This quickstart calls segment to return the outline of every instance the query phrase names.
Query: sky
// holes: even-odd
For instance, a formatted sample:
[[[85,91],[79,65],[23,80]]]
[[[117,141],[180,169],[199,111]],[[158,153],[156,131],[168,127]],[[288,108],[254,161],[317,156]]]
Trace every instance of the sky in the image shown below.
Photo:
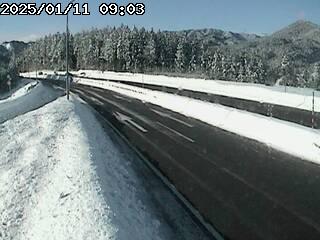
[[[119,26],[123,23],[125,25],[165,30],[199,29],[202,28],[214,28],[236,32],[240,32],[262,34],[270,34],[298,20],[308,20],[320,25],[320,0],[194,0],[142,0],[132,1],[116,0],[101,1],[85,0],[87,1],[76,0],[81,4],[88,2],[89,6],[90,16],[76,16],[70,15],[70,32],[77,32],[95,27],[100,28],[107,26]],[[65,25],[66,17],[54,15],[50,16],[43,12],[40,16],[10,16],[0,15],[0,42],[11,40],[18,40],[27,41],[34,40],[47,34],[65,31]],[[124,6],[131,2],[135,3],[139,2],[143,2],[146,7],[144,16],[105,16],[99,13],[99,5],[103,3],[110,3],[115,2],[120,6]],[[60,3],[64,4],[68,1],[61,1],[51,0],[53,4]],[[50,2],[48,1],[34,1],[30,0],[27,2],[35,2],[38,6],[43,2]],[[19,3],[28,1],[17,1],[7,0],[8,3]]]

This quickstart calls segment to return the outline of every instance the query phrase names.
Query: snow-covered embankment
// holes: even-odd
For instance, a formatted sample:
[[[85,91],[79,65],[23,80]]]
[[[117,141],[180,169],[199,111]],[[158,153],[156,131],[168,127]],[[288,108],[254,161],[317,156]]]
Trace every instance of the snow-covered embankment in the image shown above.
[[[6,121],[0,125],[0,239],[28,239],[32,240],[53,239],[116,239],[120,240],[133,239],[176,239],[177,234],[182,233],[174,228],[178,226],[185,228],[183,239],[193,239],[197,238],[206,239],[197,229],[187,215],[176,215],[173,219],[181,223],[170,226],[164,221],[155,203],[150,201],[149,194],[131,166],[125,154],[120,151],[109,137],[105,135],[104,131],[86,104],[73,96],[70,101],[60,98],[36,110]],[[166,203],[173,208],[172,213],[180,208],[166,197]]]

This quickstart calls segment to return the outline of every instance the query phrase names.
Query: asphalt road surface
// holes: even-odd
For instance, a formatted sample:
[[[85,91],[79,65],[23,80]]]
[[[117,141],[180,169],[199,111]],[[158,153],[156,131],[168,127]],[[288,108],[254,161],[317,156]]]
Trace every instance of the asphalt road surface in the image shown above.
[[[317,165],[275,150],[261,143],[240,136],[163,108],[107,90],[81,85],[75,85],[72,91],[85,100],[120,131],[148,160],[161,171],[190,202],[214,228],[223,234],[226,239],[298,239],[320,239],[320,169]]]

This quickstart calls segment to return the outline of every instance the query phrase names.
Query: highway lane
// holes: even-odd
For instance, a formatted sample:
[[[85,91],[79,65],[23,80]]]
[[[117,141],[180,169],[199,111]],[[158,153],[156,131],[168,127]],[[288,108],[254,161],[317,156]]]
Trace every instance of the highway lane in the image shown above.
[[[127,85],[146,88],[152,90],[160,91],[187,97],[220,104],[229,107],[231,107],[250,112],[260,114],[266,116],[270,116],[283,120],[288,121],[299,124],[309,127],[313,127],[319,130],[320,124],[320,113],[315,112],[314,119],[314,123],[312,123],[311,118],[311,110],[305,110],[297,108],[263,102],[257,102],[257,101],[240,98],[202,92],[185,89],[180,89],[172,87],[165,86],[161,86],[156,84],[147,84],[139,82],[134,82],[122,80],[106,79],[93,77],[81,76],[77,76],[77,78],[88,79],[102,81],[108,81],[121,83]]]
[[[135,146],[174,183],[176,187],[201,213],[204,217],[228,238],[233,239],[320,239],[319,201],[320,197],[319,184],[320,168],[316,165],[272,149],[265,145],[209,125],[197,120],[189,118],[160,107],[121,95],[115,92],[85,86],[77,85],[73,91],[82,97],[107,119]]]

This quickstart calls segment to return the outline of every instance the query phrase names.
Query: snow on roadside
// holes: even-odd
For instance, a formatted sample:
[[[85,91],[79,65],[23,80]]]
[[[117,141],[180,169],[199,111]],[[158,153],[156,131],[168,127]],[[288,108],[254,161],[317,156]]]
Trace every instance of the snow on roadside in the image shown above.
[[[27,84],[35,80],[32,80],[24,78],[20,78],[12,88],[11,91],[5,92],[0,94],[0,101],[8,98],[9,97],[15,92],[19,89],[26,85]]]
[[[18,89],[12,95],[5,99],[1,100],[0,99],[0,104],[15,100],[16,99],[25,95],[29,93],[33,88],[37,87],[38,83],[38,81],[33,81]]]
[[[228,81],[199,79],[176,77],[171,77],[160,75],[154,75],[131,73],[123,73],[107,71],[103,72],[96,70],[78,70],[71,73],[78,76],[86,77],[134,82],[164,86],[210,93],[214,94],[251,100],[259,102],[263,102],[280,105],[312,111],[312,89],[304,88],[287,87],[285,92],[284,86],[266,86],[261,84],[243,83]],[[320,113],[320,91],[315,91],[315,111]],[[45,78],[49,77],[53,79],[60,78],[52,73],[53,71],[44,70],[42,75],[38,76],[38,78]],[[33,72],[28,73],[23,73],[20,75],[26,77],[31,76],[35,77],[37,73]],[[57,74],[65,75],[65,72],[57,72]]]
[[[312,111],[312,89],[304,88],[287,87],[286,92],[284,86],[267,86],[260,84],[244,83],[216,80],[211,80],[176,77],[171,77],[160,75],[134,74],[132,73],[103,72],[95,70],[81,70],[72,73],[79,75],[84,72],[86,77],[100,78],[105,79],[120,80],[132,82],[146,83],[158,85],[198,91],[227,96],[251,100],[260,102],[264,102],[308,110]],[[315,103],[316,101],[315,111],[320,112],[320,92],[315,90]]]
[[[16,92],[15,96],[10,99],[6,99],[0,102],[0,124],[8,120],[20,115],[38,108],[54,100],[58,97],[62,95],[62,92],[57,91],[47,86],[40,82],[32,82],[27,85],[21,89]]]
[[[84,239],[88,238],[97,239],[107,239],[115,234],[116,230],[112,225],[108,224],[108,217],[109,213],[106,205],[99,194],[97,180],[90,162],[90,152],[85,137],[81,132],[81,124],[79,118],[75,115],[72,104],[66,103],[62,98],[40,109],[18,117],[1,125],[0,144],[1,167],[0,176],[0,204],[1,218],[0,233],[4,239]],[[60,106],[64,109],[59,111]]]
[[[271,147],[307,160],[320,164],[320,131],[312,129],[288,122],[243,111],[223,106],[176,95],[164,93],[116,83],[86,79],[80,79],[77,81],[81,84],[93,86],[111,90],[135,98],[154,104],[202,121],[226,130],[258,141],[266,144]]]
[[[135,239],[178,239],[171,236],[173,226],[169,226],[162,221],[152,202],[146,201],[148,193],[142,186],[123,153],[122,154],[109,137],[105,135],[104,130],[86,105],[75,97],[71,97],[71,102],[62,97],[41,108],[7,121],[0,126],[0,239],[48,240],[55,239],[63,240],[82,239],[116,239],[120,240]],[[180,239],[205,239],[200,233],[195,235],[184,236]],[[196,228],[192,226],[187,230],[192,232]]]

